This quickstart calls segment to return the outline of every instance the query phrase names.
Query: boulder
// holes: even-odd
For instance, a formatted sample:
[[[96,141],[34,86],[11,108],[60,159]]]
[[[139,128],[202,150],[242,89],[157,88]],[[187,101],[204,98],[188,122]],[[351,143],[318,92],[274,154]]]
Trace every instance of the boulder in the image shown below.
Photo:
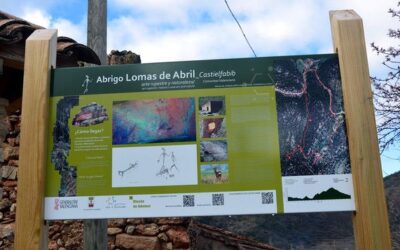
[[[118,227],[122,228],[124,227],[126,223],[126,219],[112,219],[108,220],[108,227]]]
[[[131,219],[127,219],[127,224],[137,225],[139,224],[143,224],[144,222],[144,220],[140,218],[133,218]]]
[[[0,224],[0,239],[4,239],[5,238],[9,239],[13,239],[15,231],[15,224],[13,223],[9,224]]]
[[[161,245],[162,250],[172,250],[174,249],[172,243],[170,242],[166,242],[162,243],[162,247]]]
[[[115,227],[112,227],[107,229],[107,234],[110,235],[115,235],[121,233],[123,230],[119,228]]]
[[[2,199],[0,202],[0,211],[3,212],[6,210],[7,210],[11,207],[12,203],[9,199]]]
[[[125,231],[126,233],[132,235],[134,232],[135,228],[136,227],[132,225],[128,225],[127,227],[126,225]]]
[[[144,249],[149,250],[160,250],[160,243],[158,238],[156,237],[137,236],[125,234],[118,234],[116,237],[116,241],[115,243],[116,247],[120,247],[125,249],[142,250]]]
[[[7,144],[2,144],[8,146],[5,146],[3,150],[4,154],[4,160],[9,161],[7,160],[14,159],[18,159],[19,157],[19,147],[15,147],[9,146]]]
[[[187,230],[183,227],[175,227],[177,228],[172,228],[167,231],[166,233],[170,240],[172,241],[174,248],[188,248],[190,243],[189,237],[187,233]]]
[[[136,230],[139,234],[149,236],[154,236],[158,234],[159,233],[159,229],[157,224],[153,223],[149,224],[141,224],[137,226],[136,225]]]
[[[18,168],[14,166],[5,165],[1,167],[0,176],[1,177],[5,179],[15,180],[17,178],[17,174]]]
[[[164,233],[159,233],[157,237],[163,242],[167,242],[169,240],[168,236]]]
[[[59,247],[58,246],[55,240],[51,240],[50,242],[49,240],[48,246],[48,250],[58,250]]]

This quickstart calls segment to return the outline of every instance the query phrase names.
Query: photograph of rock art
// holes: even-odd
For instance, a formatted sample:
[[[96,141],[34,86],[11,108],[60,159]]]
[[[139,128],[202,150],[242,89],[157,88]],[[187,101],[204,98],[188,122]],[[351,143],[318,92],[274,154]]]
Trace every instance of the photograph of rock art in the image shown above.
[[[163,99],[138,100],[122,101],[113,102],[113,145],[124,144],[138,144],[164,142],[172,142],[195,141],[196,137],[195,106],[195,102],[194,98],[167,98]]]
[[[102,123],[107,120],[108,120],[108,115],[106,110],[102,105],[95,103],[97,102],[93,102],[89,104],[82,107],[81,106],[80,112],[75,115],[72,122],[72,125],[77,126],[83,127],[97,124]]]
[[[200,121],[200,125],[201,137],[204,138],[225,138],[226,136],[226,122],[225,118],[206,118]]]

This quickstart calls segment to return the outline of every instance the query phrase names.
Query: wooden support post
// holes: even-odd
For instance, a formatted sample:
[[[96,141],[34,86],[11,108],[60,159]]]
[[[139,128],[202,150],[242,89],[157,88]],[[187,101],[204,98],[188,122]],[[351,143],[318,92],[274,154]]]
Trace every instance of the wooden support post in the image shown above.
[[[339,56],[339,62],[343,89],[344,105],[346,116],[346,122],[349,144],[350,158],[352,169],[356,206],[356,211],[353,217],[353,223],[355,239],[357,249],[391,249],[391,242],[387,211],[380,160],[372,94],[368,66],[362,19],[353,10],[344,10],[342,11],[331,11],[330,16],[334,46]]]
[[[88,0],[88,30],[87,45],[96,52],[97,56],[98,55],[102,65],[107,65],[107,0]],[[94,220],[84,220],[84,249],[88,250],[107,249],[107,227],[108,223],[107,219],[98,219]]]
[[[102,65],[107,65],[107,0],[88,0],[88,15],[87,46],[94,50],[98,56],[100,60]]]
[[[20,149],[18,185],[18,192],[17,197],[18,207],[16,217],[16,228],[15,249],[19,250],[32,249],[47,249],[47,227],[44,222],[44,202],[45,180],[45,171],[47,159],[48,111],[49,107],[50,77],[50,69],[56,65],[56,58],[57,30],[36,30],[26,41],[24,75]]]

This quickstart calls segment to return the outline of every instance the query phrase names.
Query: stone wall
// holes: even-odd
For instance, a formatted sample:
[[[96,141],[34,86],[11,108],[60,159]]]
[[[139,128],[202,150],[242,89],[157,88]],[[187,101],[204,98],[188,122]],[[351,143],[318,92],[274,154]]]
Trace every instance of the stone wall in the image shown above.
[[[133,249],[160,250],[185,249],[189,249],[189,238],[187,232],[187,228],[189,223],[189,219],[175,218],[156,218],[154,219],[110,219],[108,222],[108,249],[120,250]],[[50,250],[83,249],[83,225],[82,221],[72,221],[57,221],[51,222],[49,229],[49,242],[48,247]]]
[[[17,187],[18,160],[19,158],[19,144],[20,122],[20,112],[18,111],[8,116],[6,110],[8,103],[9,102],[5,99],[0,98],[0,178],[0,234],[0,249],[13,249],[13,245],[15,226],[16,205]]]

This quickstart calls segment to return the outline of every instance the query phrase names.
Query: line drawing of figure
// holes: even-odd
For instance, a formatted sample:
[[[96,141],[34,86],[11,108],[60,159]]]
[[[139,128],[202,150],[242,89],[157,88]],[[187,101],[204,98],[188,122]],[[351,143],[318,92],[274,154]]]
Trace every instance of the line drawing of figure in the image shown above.
[[[159,157],[157,161],[159,164],[162,157],[162,164],[159,172],[156,174],[157,176],[160,175],[169,174],[169,172],[168,168],[166,168],[165,164],[166,158],[170,156],[166,151],[166,149],[165,148],[161,148],[162,150],[162,152]],[[166,177],[167,179],[167,176]]]
[[[179,172],[179,170],[177,166],[176,165],[176,158],[173,151],[172,153],[171,151],[171,158],[172,164],[169,169],[172,171],[173,167],[174,168]]]
[[[88,87],[89,85],[92,81],[88,75],[85,75],[86,79],[84,81],[82,85],[82,87],[85,87],[84,93],[85,95],[88,91]]]

